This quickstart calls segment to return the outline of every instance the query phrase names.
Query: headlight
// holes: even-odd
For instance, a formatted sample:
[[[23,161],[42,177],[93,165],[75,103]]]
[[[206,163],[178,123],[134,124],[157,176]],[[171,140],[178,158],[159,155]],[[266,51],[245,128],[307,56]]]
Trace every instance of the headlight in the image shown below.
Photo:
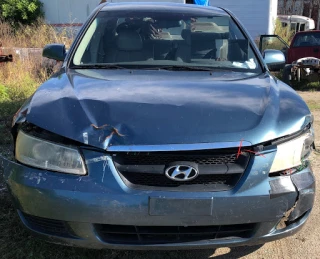
[[[284,143],[277,145],[277,152],[271,168],[270,173],[277,172],[289,169],[300,166],[303,160],[307,159],[312,150],[314,139],[313,131],[311,130],[298,137]]]
[[[43,169],[64,173],[80,175],[85,175],[86,171],[83,160],[78,150],[78,149],[65,146],[57,144],[34,137],[26,134],[20,130],[17,137],[16,144],[16,159],[20,162],[24,164]]]

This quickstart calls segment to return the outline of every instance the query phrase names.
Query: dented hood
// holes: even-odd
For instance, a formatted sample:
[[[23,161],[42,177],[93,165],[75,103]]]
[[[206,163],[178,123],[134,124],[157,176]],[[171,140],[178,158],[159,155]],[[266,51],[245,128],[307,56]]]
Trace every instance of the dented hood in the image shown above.
[[[305,116],[310,113],[306,105],[296,93],[284,84],[277,82],[267,74],[254,77],[250,74],[238,73],[228,71],[212,73],[206,72],[186,72],[134,70],[68,70],[61,72],[50,79],[40,87],[26,105],[28,109],[26,120],[42,128],[76,141],[96,147],[106,149],[111,146],[185,144],[224,142],[238,142],[242,140],[255,144],[298,131],[305,123]]]

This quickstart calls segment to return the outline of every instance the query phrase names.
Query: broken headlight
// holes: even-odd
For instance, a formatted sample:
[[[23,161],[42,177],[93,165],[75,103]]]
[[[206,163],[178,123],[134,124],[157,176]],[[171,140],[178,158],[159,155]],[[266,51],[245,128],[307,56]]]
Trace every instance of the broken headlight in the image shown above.
[[[17,137],[16,144],[16,150],[15,155],[17,160],[22,163],[31,166],[38,168],[59,172],[64,173],[80,175],[85,175],[86,171],[83,160],[78,149],[76,148],[66,146],[57,144],[28,135],[20,130]]]
[[[314,139],[314,135],[312,127],[311,129],[299,136],[293,139],[277,145],[277,152],[271,168],[270,173],[278,172],[281,171],[297,167],[301,165],[303,161],[307,159],[311,152],[313,147]]]

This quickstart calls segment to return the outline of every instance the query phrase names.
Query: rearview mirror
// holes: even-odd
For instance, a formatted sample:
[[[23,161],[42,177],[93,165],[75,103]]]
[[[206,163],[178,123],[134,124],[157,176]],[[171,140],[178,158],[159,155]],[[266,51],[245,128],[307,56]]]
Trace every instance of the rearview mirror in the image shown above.
[[[64,60],[66,56],[66,50],[65,45],[61,44],[49,44],[45,46],[42,53],[42,56],[47,58],[59,61],[64,61]]]
[[[268,49],[263,52],[263,56],[264,60],[268,67],[270,71],[278,71],[284,68],[286,62],[285,55],[280,51],[278,50]]]

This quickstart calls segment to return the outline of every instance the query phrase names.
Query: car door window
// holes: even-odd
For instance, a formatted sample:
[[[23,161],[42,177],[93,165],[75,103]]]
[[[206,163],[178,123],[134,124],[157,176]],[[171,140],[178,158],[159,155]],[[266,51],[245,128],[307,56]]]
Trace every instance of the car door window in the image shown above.
[[[261,53],[267,49],[272,49],[279,50],[285,52],[288,48],[288,46],[285,41],[278,36],[276,35],[262,35],[260,39],[260,49]]]

